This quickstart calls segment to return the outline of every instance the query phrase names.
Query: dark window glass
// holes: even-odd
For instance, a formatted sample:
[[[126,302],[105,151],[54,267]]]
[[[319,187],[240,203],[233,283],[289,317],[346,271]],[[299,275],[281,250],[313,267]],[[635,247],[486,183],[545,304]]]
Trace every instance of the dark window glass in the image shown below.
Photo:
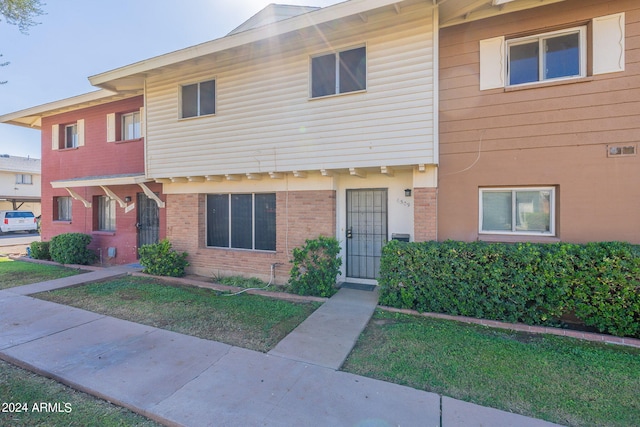
[[[318,97],[336,94],[336,58],[335,54],[331,54],[312,58],[312,97]]]
[[[190,84],[182,87],[182,118],[194,117],[198,115],[198,84]]]
[[[207,195],[207,246],[220,247],[229,247],[229,196],[226,194],[222,195]]]
[[[339,92],[344,93],[366,89],[366,49],[364,47],[345,51],[339,53],[340,65],[340,85]]]
[[[252,224],[252,194],[239,194],[231,196],[231,248],[252,249],[253,247]]]
[[[200,111],[199,115],[207,115],[215,113],[215,80],[200,83]]]
[[[276,198],[275,194],[255,194],[255,249],[262,250],[276,250]]]
[[[545,79],[551,79],[556,78],[576,76],[580,75],[579,33],[574,33],[544,40],[545,50],[544,58],[545,72]]]
[[[509,64],[510,70],[509,74],[510,78],[509,84],[514,85],[539,81],[539,46],[538,41],[529,43],[516,45],[510,47],[509,52]]]

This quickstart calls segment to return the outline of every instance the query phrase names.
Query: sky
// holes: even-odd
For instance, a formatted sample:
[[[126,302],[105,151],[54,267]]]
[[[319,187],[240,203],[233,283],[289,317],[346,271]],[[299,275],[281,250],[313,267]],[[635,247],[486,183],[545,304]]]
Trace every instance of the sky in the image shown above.
[[[271,3],[326,7],[343,0],[65,0],[43,0],[45,14],[34,19],[39,24],[30,28],[27,34],[22,34],[16,25],[8,25],[0,15],[0,63],[9,61],[9,65],[0,68],[0,81],[8,81],[0,86],[0,115],[6,114],[98,90],[88,82],[88,77],[139,61],[222,37]],[[41,158],[40,131],[0,123],[0,154],[37,158]]]

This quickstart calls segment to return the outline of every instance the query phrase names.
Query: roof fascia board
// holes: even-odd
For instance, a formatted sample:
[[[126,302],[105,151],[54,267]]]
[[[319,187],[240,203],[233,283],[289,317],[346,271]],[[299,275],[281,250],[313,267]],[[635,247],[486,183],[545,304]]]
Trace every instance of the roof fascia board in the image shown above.
[[[93,103],[97,101],[110,101],[110,98],[117,97],[122,97],[124,93],[118,93],[105,89],[99,90],[68,98],[32,107],[0,116],[0,123],[4,123],[33,128],[39,126],[18,121],[18,119],[30,117],[41,117],[54,113],[59,110],[66,109],[88,103]],[[130,96],[137,96],[139,93],[134,93]]]
[[[270,24],[207,42],[163,55],[152,58],[89,77],[90,84],[100,87],[113,80],[127,77],[178,63],[262,40],[283,34],[299,30],[375,9],[404,2],[404,0],[351,0]]]

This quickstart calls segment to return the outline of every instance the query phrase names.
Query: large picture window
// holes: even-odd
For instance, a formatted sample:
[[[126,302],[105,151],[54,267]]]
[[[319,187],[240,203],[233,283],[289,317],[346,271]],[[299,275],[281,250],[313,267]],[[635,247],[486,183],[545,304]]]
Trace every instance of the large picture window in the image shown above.
[[[352,49],[315,57],[311,58],[311,94],[312,98],[364,90],[366,89],[366,47]]]
[[[202,82],[181,86],[181,118],[187,118],[215,114],[215,95],[216,89],[215,84],[215,80],[211,80]]]
[[[580,27],[572,29],[543,34],[535,36],[509,40],[507,41],[508,59],[508,82],[510,86],[544,81],[569,78],[582,77],[586,75],[586,27]]]
[[[480,233],[503,234],[532,234],[555,235],[555,190],[552,186],[542,188],[518,188],[480,189]]]
[[[274,251],[276,247],[276,198],[274,193],[267,193],[263,194],[223,194],[207,195],[207,246],[255,250],[267,250]]]

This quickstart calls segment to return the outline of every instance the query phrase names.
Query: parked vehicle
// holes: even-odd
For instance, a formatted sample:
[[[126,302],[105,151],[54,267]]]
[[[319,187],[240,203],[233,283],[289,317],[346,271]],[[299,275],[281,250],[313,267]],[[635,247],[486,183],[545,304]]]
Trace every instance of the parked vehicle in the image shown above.
[[[37,226],[38,228],[37,220],[33,212],[27,211],[12,210],[10,211],[0,211],[0,232],[4,233],[8,232],[19,231],[37,232]]]

